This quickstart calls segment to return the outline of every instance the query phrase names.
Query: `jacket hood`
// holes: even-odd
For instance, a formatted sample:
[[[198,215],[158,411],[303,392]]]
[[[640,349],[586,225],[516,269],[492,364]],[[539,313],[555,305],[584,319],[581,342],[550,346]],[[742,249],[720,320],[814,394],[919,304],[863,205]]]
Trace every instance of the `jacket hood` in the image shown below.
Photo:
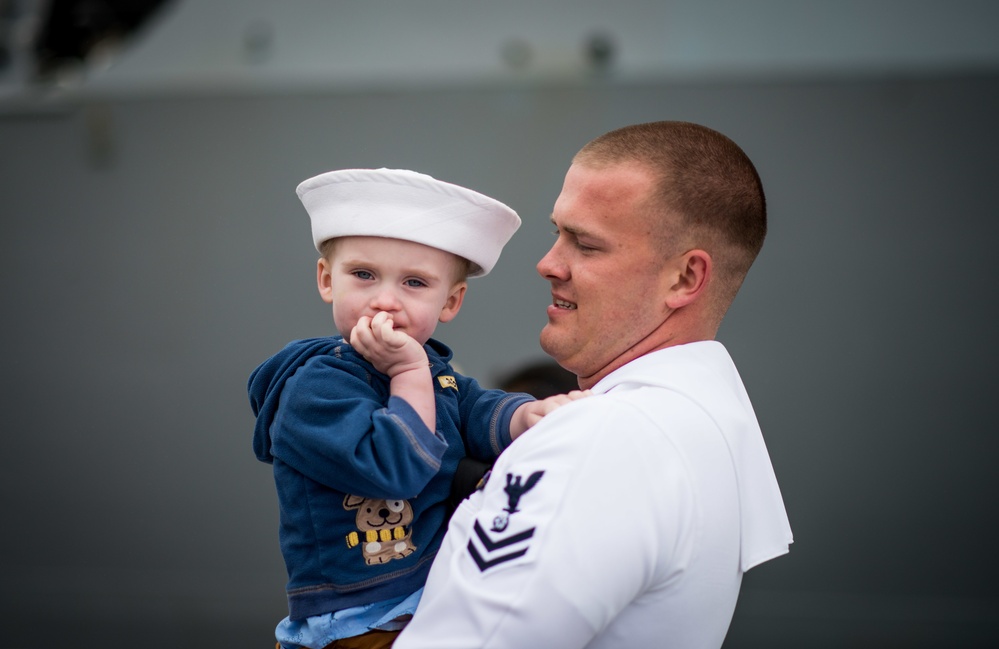
[[[252,410],[256,418],[253,443],[254,452],[258,460],[269,463],[273,461],[271,450],[270,428],[275,417],[283,388],[289,378],[311,358],[318,354],[332,353],[335,348],[344,343],[340,338],[314,338],[291,342],[279,352],[257,367],[249,377],[248,390]]]

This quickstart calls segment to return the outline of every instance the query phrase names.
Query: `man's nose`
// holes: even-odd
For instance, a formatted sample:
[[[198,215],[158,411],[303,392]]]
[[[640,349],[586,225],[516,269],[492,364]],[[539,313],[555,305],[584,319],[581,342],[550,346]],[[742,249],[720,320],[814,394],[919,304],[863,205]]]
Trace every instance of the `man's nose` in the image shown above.
[[[545,279],[556,279],[563,280],[567,279],[567,269],[564,263],[561,262],[557,251],[558,244],[556,243],[541,260],[537,263],[536,268],[537,272]]]

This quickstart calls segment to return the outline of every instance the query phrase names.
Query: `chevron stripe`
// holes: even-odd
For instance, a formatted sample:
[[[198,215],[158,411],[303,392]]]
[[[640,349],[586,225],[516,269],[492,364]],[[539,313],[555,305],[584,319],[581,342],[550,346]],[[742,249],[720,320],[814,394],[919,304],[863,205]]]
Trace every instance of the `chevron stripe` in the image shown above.
[[[504,538],[494,541],[490,538],[488,534],[480,525],[477,519],[474,525],[474,531],[487,551],[491,552],[528,539],[533,536],[536,528],[531,528],[523,532]]]
[[[492,560],[485,560],[478,551],[471,540],[468,543],[468,549],[470,554],[481,572],[483,572],[490,568],[505,562],[513,560],[526,554],[529,548],[527,548],[491,559]]]
[[[475,534],[485,549],[487,555],[515,544],[524,542],[533,537],[536,528],[531,528],[525,531],[503,538],[492,539],[476,519],[473,527]],[[481,572],[485,571],[500,564],[522,557],[528,552],[528,547],[489,559],[485,558],[476,546],[471,538],[467,545],[469,553]]]

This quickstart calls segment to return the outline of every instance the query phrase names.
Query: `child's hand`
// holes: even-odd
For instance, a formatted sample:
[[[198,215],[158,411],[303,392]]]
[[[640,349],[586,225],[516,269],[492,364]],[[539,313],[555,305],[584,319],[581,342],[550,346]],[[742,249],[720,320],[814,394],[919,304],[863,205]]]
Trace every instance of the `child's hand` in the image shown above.
[[[545,416],[560,407],[572,401],[590,396],[591,392],[587,390],[575,390],[565,394],[559,394],[547,398],[526,403],[517,409],[511,422],[511,437],[514,439],[528,429],[536,424]]]
[[[349,342],[356,350],[378,370],[391,378],[405,371],[416,368],[426,368],[428,361],[427,355],[421,344],[404,332],[395,330],[393,320],[387,312],[380,312],[371,318],[362,316],[350,333]]]

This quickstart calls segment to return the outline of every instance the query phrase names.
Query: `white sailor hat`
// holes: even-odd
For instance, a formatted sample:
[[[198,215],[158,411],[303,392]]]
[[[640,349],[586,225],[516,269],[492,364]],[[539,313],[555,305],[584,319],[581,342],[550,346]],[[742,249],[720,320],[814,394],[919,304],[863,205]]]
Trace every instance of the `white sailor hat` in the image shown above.
[[[439,180],[410,170],[378,169],[345,169],[324,173],[299,183],[296,191],[311,219],[313,238],[317,251],[327,239],[348,236],[377,236],[413,241],[455,254],[472,262],[470,277],[486,275],[495,264],[503,247],[519,227],[521,220],[514,210],[499,201],[466,188]]]

